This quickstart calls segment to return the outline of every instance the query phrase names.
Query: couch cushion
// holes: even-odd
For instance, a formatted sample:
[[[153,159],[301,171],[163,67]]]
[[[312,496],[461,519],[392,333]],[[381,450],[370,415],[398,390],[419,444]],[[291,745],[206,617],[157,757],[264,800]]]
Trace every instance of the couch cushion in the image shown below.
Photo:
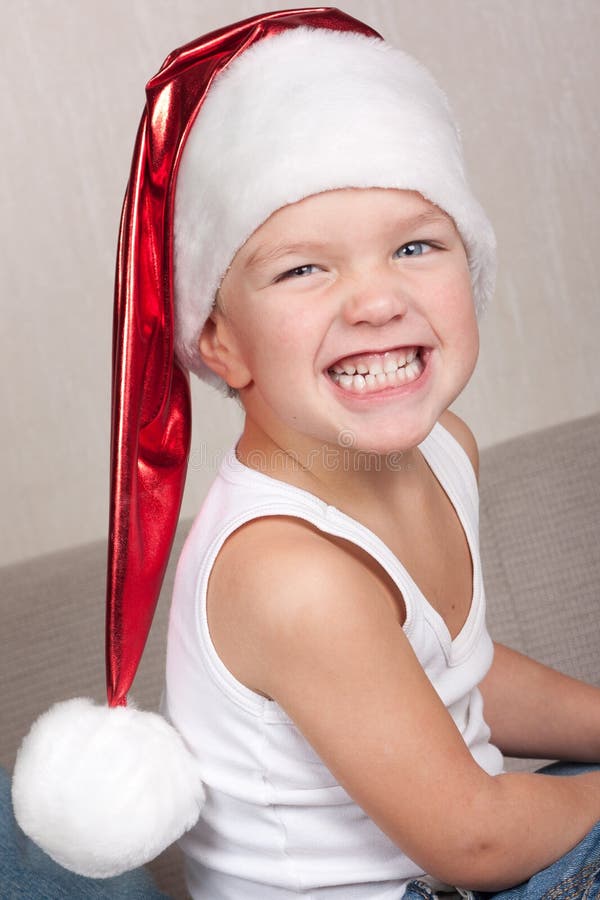
[[[482,556],[488,606],[488,623],[493,637],[569,674],[600,684],[600,448],[600,416],[596,415],[517,438],[482,452],[480,481]]]

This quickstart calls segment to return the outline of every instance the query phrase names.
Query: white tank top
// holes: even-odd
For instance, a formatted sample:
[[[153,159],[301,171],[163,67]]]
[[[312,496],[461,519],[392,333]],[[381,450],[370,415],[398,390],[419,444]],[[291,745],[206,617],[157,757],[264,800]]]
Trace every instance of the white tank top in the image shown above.
[[[424,873],[388,838],[341,787],[282,708],[241,684],[222,663],[211,641],[206,616],[206,588],[213,563],[225,539],[243,523],[261,516],[283,515],[303,518],[325,532],[353,542],[372,555],[399,587],[406,609],[405,632],[429,679],[449,711],[477,763],[492,775],[502,771],[503,761],[499,750],[489,743],[490,732],[482,716],[482,697],[477,687],[492,663],[493,646],[485,625],[485,602],[478,543],[478,494],[475,475],[466,453],[446,429],[437,424],[419,448],[454,506],[466,534],[473,564],[473,597],[467,620],[454,641],[440,615],[428,602],[396,556],[370,529],[311,493],[250,468],[237,459],[234,446],[226,453],[185,545],[177,569],[169,629],[164,710],[198,759],[208,798],[199,823],[181,839],[189,888],[194,900],[274,900],[301,896],[322,900],[393,900],[403,897],[406,882]]]

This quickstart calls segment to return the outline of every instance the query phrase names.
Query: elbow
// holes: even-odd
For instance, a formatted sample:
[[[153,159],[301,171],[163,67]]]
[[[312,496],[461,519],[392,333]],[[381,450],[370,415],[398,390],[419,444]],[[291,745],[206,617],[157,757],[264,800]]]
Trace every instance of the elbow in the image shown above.
[[[511,887],[511,882],[501,875],[506,869],[507,861],[504,857],[503,850],[494,839],[479,835],[470,836],[463,834],[459,839],[448,843],[448,852],[444,854],[444,859],[429,867],[428,872],[443,882],[466,890],[488,892],[495,892]]]
[[[494,777],[485,780],[485,789],[471,792],[469,801],[457,805],[454,815],[446,816],[437,829],[430,830],[430,840],[433,831],[437,832],[435,841],[429,843],[430,857],[424,869],[444,883],[475,891],[496,892],[512,886],[516,881],[511,876],[513,867],[510,852],[511,840],[499,825],[498,820],[502,805],[497,791],[502,787]]]

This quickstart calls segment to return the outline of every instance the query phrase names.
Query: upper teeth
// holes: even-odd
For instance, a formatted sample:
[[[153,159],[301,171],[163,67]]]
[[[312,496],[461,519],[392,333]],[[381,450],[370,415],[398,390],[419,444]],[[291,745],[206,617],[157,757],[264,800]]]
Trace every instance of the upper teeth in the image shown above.
[[[384,354],[370,354],[360,358],[349,358],[333,365],[332,371],[338,374],[344,374],[353,375],[357,373],[363,375],[370,374],[374,375],[392,372],[399,368],[410,364],[416,357],[419,348],[414,347],[385,352]]]

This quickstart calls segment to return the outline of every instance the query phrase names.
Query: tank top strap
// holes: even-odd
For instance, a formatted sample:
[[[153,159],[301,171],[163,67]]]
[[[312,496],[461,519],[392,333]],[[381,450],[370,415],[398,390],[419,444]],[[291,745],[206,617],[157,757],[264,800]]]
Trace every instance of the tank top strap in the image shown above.
[[[477,479],[471,460],[462,446],[450,432],[438,422],[419,447],[432,471],[452,501],[461,519],[465,516],[474,533],[478,533],[479,511],[479,493]]]

